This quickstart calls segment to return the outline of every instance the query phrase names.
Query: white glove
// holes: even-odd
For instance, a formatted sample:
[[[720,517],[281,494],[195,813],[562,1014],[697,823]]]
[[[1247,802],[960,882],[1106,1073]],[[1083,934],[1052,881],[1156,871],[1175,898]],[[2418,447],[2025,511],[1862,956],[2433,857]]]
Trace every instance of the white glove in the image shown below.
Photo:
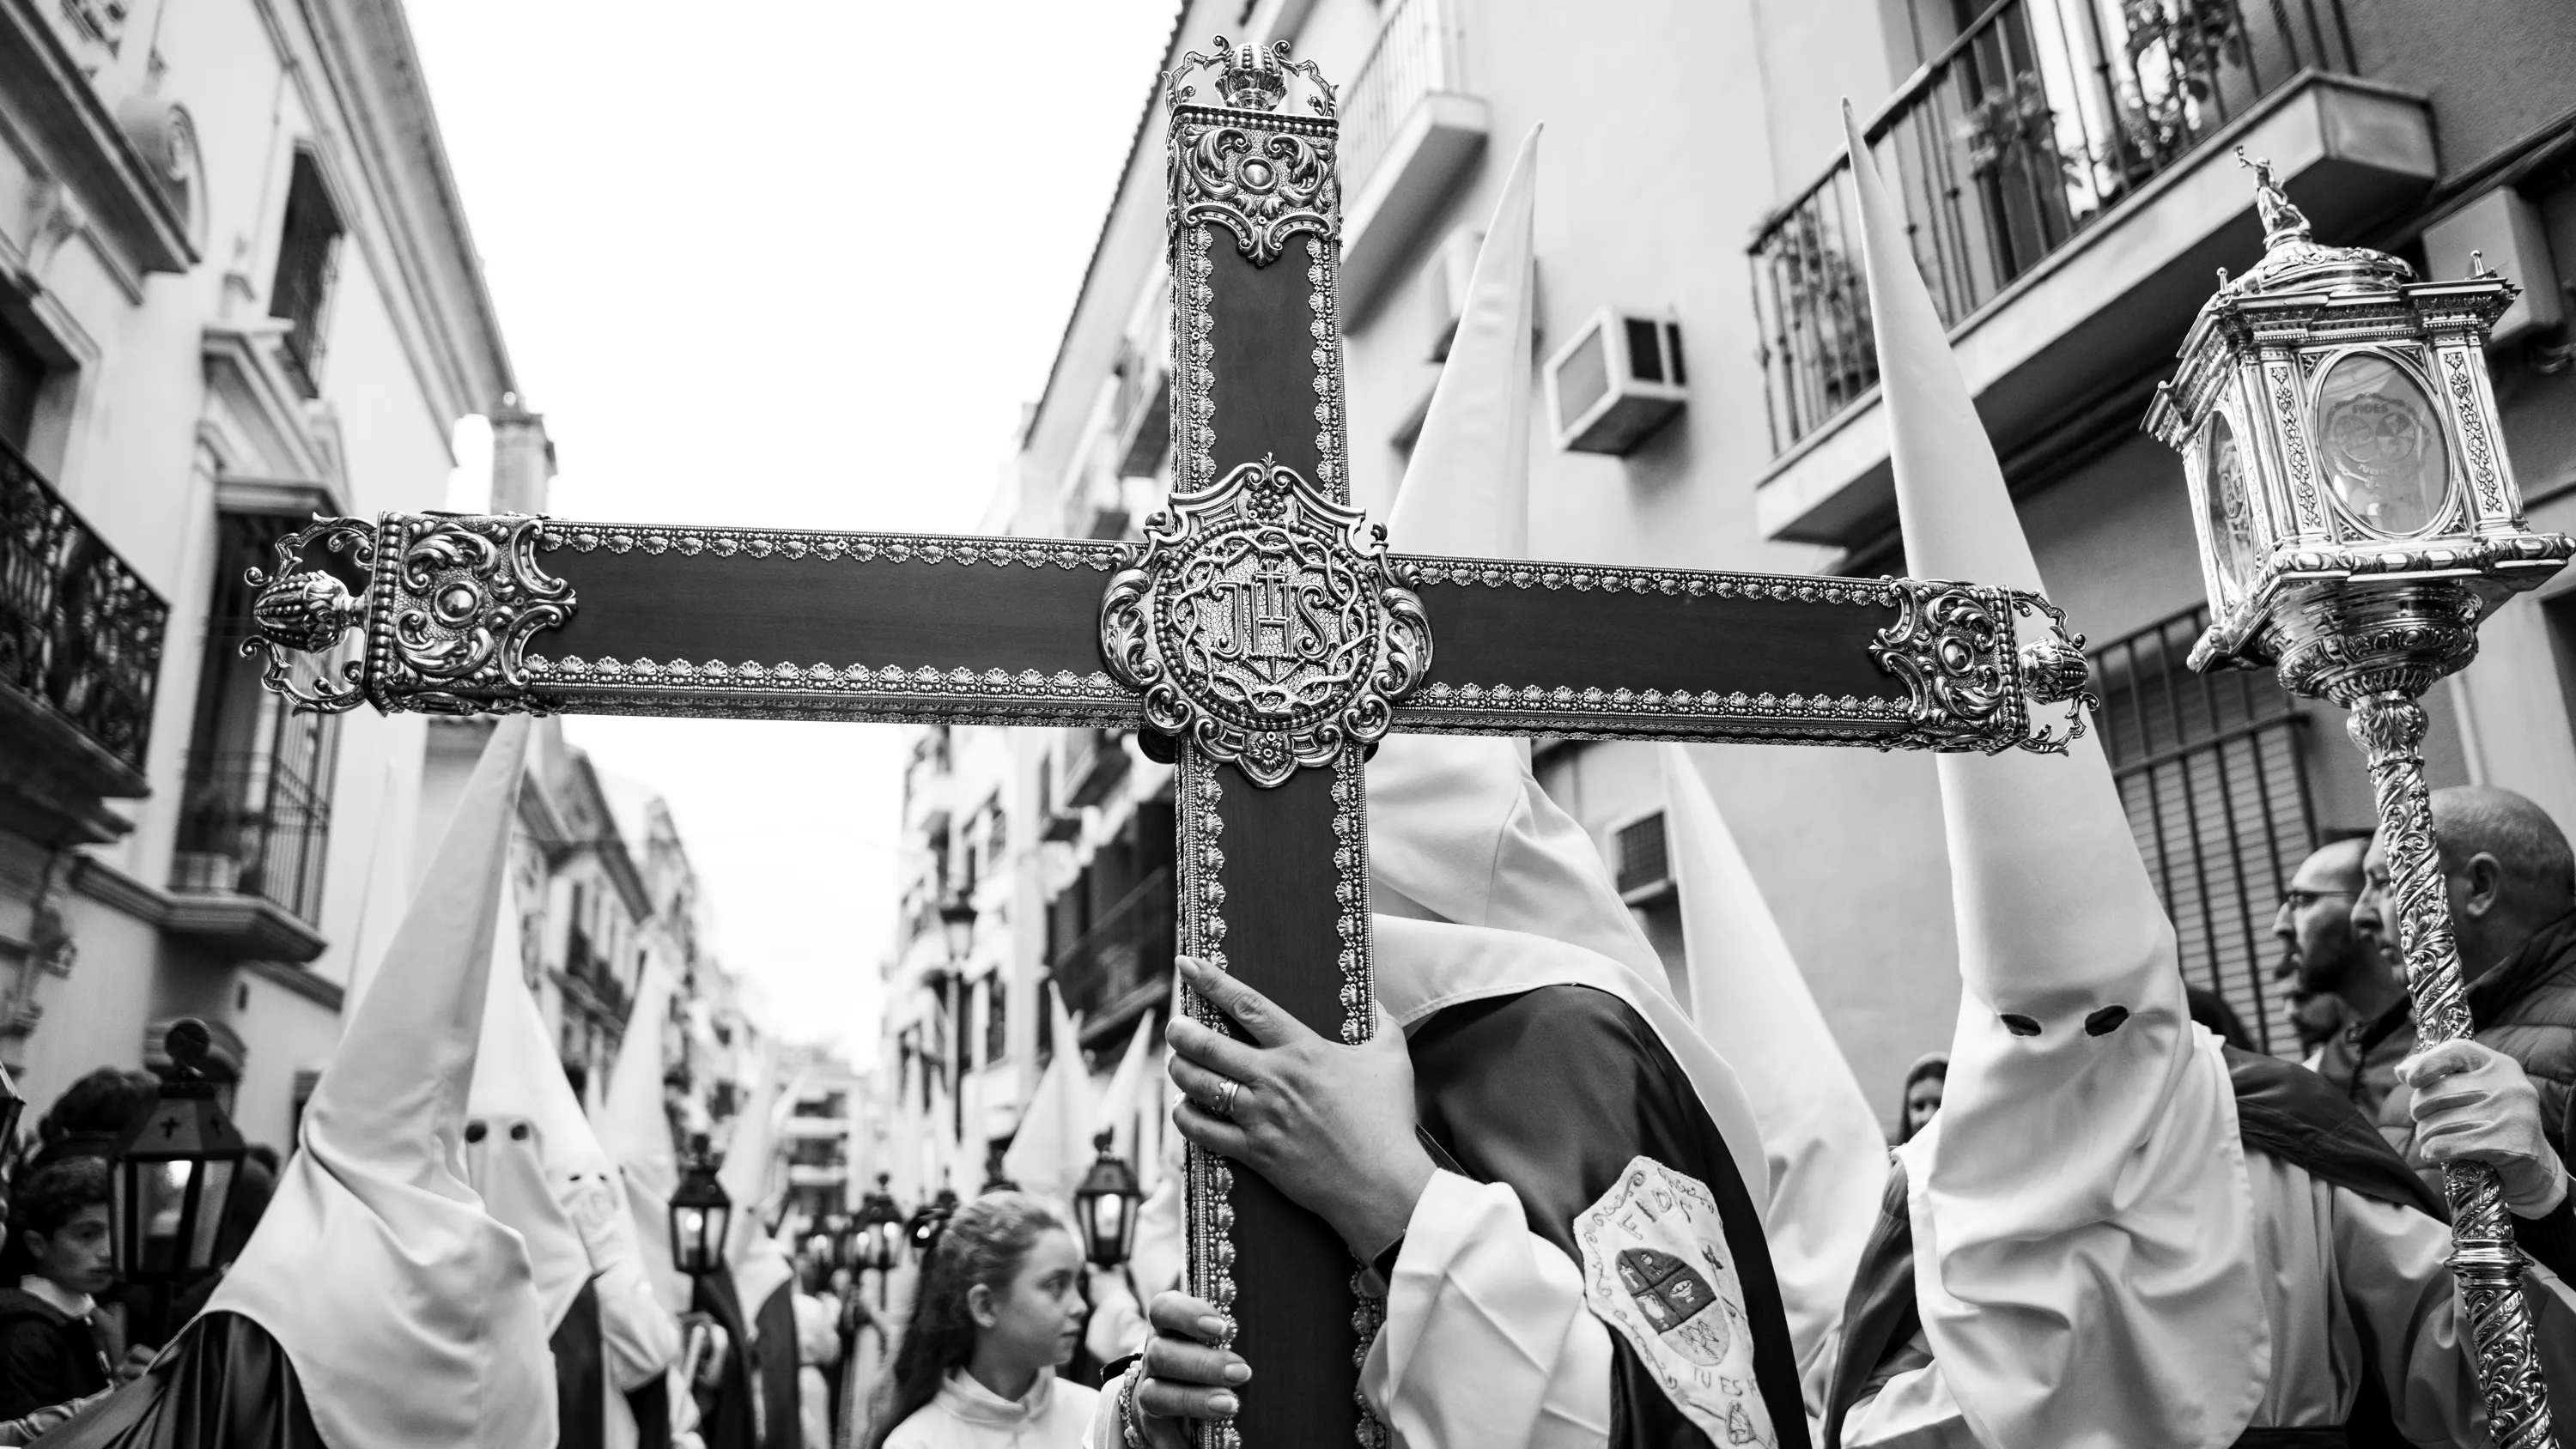
[[[2464,1038],[2422,1050],[2399,1064],[2395,1073],[2412,1091],[2410,1107],[2416,1126],[2416,1145],[2427,1162],[2487,1163],[2498,1171],[2506,1204],[2518,1217],[2538,1218],[2554,1210],[2567,1195],[2567,1171],[2545,1136],[2536,1090],[2516,1059]]]

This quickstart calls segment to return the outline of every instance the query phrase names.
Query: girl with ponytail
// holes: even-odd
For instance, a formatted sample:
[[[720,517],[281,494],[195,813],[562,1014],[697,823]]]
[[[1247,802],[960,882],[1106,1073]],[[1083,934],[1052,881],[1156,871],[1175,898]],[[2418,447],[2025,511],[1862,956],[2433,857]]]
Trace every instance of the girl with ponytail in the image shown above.
[[[927,1255],[910,1314],[867,1438],[868,1449],[1078,1449],[1099,1397],[1097,1391],[1055,1376],[1078,1348],[1085,1308],[1082,1292],[1084,1258],[1070,1230],[1046,1203],[1023,1193],[999,1192],[982,1195],[957,1210]]]

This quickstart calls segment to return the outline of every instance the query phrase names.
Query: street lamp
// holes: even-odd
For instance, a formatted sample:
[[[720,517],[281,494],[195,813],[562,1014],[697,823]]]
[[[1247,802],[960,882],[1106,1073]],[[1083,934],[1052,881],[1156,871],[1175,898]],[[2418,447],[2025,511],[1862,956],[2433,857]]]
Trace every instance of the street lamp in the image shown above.
[[[964,972],[972,947],[978,912],[961,891],[949,890],[936,910],[947,955],[946,969],[934,973],[949,1026],[950,1095],[953,1117],[952,1132],[963,1140],[963,1104],[962,1081],[965,1061]]]
[[[961,892],[952,890],[944,896],[937,910],[948,958],[953,963],[962,963],[970,952],[978,913]]]
[[[708,1135],[701,1133],[692,1136],[688,1164],[669,1202],[669,1230],[675,1269],[695,1278],[722,1270],[733,1204],[718,1177],[720,1162],[710,1151]]]
[[[2284,689],[2348,708],[2348,732],[2368,759],[2415,1019],[2425,1046],[2471,1032],[2422,768],[2423,692],[2476,657],[2478,623],[2512,595],[2547,580],[2576,552],[2576,539],[2529,530],[2496,417],[2483,343],[2519,289],[2473,261],[2470,278],[2420,283],[2404,261],[2371,249],[2322,246],[2262,162],[2253,162],[2266,256],[2206,302],[2186,337],[2176,378],[2159,388],[2145,426],[2182,455],[2214,621],[2190,654],[2193,668],[2273,666]],[[2510,1224],[2493,1169],[2454,1163],[2445,1172],[2454,1225],[2454,1266],[2471,1319],[2485,1400],[2497,1443],[2517,1449],[2552,1442]]]
[[[170,1077],[160,1084],[154,1105],[131,1121],[117,1147],[111,1184],[112,1240],[116,1271],[128,1284],[155,1289],[172,1288],[218,1268],[214,1255],[229,1196],[247,1153],[245,1141],[221,1107],[215,1086],[202,1069],[213,1042],[207,1028],[194,1018],[172,1023],[163,1042],[173,1065]]]
[[[1136,1208],[1144,1196],[1136,1174],[1127,1162],[1112,1152],[1113,1132],[1102,1131],[1093,1138],[1098,1156],[1073,1194],[1076,1218],[1083,1235],[1087,1260],[1102,1268],[1117,1268],[1126,1262],[1132,1249],[1136,1223]]]

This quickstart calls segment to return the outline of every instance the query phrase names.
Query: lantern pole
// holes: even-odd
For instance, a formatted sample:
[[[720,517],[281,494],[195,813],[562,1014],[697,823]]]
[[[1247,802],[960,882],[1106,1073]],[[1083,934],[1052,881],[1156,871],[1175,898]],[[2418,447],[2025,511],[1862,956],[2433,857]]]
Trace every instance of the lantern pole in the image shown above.
[[[2429,724],[2420,697],[2447,670],[2423,655],[2467,657],[2475,648],[2474,602],[2444,623],[2419,615],[2416,628],[2318,636],[2312,647],[2321,652],[2382,640],[2391,646],[2364,665],[2341,670],[2319,691],[2350,711],[2346,731],[2367,759],[2389,878],[2387,909],[2397,929],[2420,1047],[2471,1037],[2473,1030],[2420,751]],[[2534,1349],[2534,1330],[2520,1286],[2523,1268],[2497,1171],[2488,1164],[2456,1162],[2443,1166],[2453,1225],[2452,1267],[2469,1319],[2490,1433],[2498,1449],[2556,1449],[2551,1410]],[[2284,655],[2285,679],[2293,661]]]
[[[2146,428],[2184,454],[2214,621],[2190,654],[2193,668],[2274,666],[2286,692],[2339,704],[2371,777],[2393,921],[2421,1046],[2461,1039],[2474,1033],[2424,774],[2425,692],[2476,658],[2479,621],[2517,592],[2537,587],[2576,554],[2576,540],[2529,529],[2496,420],[2483,343],[2518,289],[2476,264],[2463,282],[2421,282],[2402,260],[2367,248],[2322,246],[2267,166],[2238,152],[2253,171],[2267,252],[2245,277],[2222,281],[2185,338],[2178,376],[2159,388]],[[2453,1232],[2452,1268],[2468,1317],[2489,1433],[2498,1449],[2554,1449],[2557,1443],[2521,1282],[2523,1263],[2497,1172],[2483,1163],[2444,1165]]]

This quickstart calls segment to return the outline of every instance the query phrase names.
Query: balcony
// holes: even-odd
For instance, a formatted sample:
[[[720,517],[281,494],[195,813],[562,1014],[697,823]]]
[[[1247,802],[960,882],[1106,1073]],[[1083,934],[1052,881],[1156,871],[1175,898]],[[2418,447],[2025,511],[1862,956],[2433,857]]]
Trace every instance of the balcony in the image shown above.
[[[1082,1017],[1084,1046],[1099,1047],[1165,997],[1174,953],[1174,879],[1168,867],[1149,875],[1078,938],[1055,954],[1049,966],[1068,1010]]]
[[[1150,478],[1157,473],[1170,449],[1170,379],[1167,365],[1131,348],[1120,360],[1112,406],[1115,431],[1113,450],[1117,478]]]
[[[1101,804],[1127,775],[1131,761],[1124,745],[1123,731],[1093,728],[1073,731],[1064,736],[1065,764],[1063,774],[1066,792],[1063,804],[1072,811]]]
[[[325,943],[310,925],[318,917],[330,802],[307,774],[264,750],[193,759],[183,791],[178,846],[173,858],[172,909],[164,925],[172,934],[192,939],[229,959],[304,962],[318,957]]]
[[[2074,0],[1999,0],[1913,77],[1866,128],[1875,163],[1906,214],[1911,245],[1985,422],[2010,470],[2131,412],[2170,356],[2221,266],[2242,268],[2260,254],[2260,231],[2234,147],[2271,159],[2324,241],[2354,240],[2423,194],[2436,172],[2429,112],[2421,99],[2352,76],[2354,50],[2340,0],[2135,0],[2116,8]],[[1893,502],[1850,166],[1845,158],[1763,224],[1749,250],[1776,461],[1756,486],[1757,523],[1769,538],[1858,547],[1892,528]]]
[[[113,841],[130,827],[100,802],[148,795],[145,761],[168,606],[14,450],[0,444],[0,737],[10,744],[0,755],[0,823],[51,845]]]
[[[1459,13],[1464,0],[1397,0],[1389,8],[1370,52],[1341,96],[1341,159],[1345,222],[1339,280],[1345,320],[1359,322],[1401,271],[1404,259],[1454,184],[1481,152],[1492,126],[1485,100],[1467,91],[1462,64],[1464,49]]]

